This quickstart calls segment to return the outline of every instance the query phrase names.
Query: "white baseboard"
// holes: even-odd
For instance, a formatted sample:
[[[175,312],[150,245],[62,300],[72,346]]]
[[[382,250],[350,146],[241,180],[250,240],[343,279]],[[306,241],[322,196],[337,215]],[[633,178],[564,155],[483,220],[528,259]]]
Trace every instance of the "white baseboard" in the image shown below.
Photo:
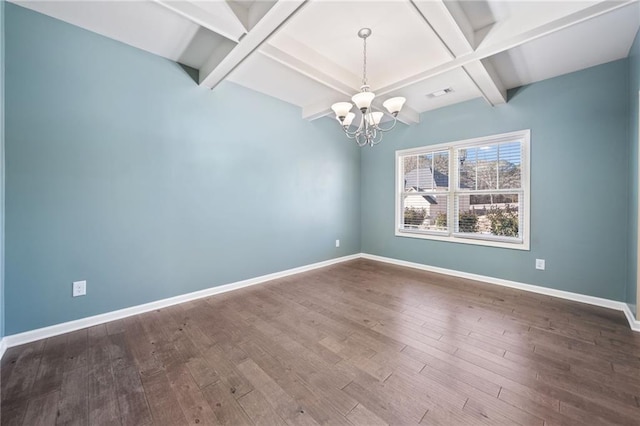
[[[518,289],[530,292],[552,296],[560,298],[617,310],[624,312],[627,319],[632,330],[640,332],[640,321],[636,320],[633,315],[630,308],[626,303],[612,300],[559,290],[492,277],[443,268],[386,257],[362,253],[361,257],[366,259],[398,265],[462,278],[474,280],[496,285]]]
[[[624,306],[622,310],[623,310],[627,319],[632,330],[639,332],[640,332],[640,320],[636,319],[633,313],[633,311],[629,305],[625,303],[623,303]]]
[[[173,305],[230,291],[263,283],[276,279],[300,273],[359,258],[363,258],[457,277],[464,278],[556,297],[622,311],[625,315],[632,330],[640,332],[640,321],[636,320],[630,308],[626,303],[523,283],[497,278],[437,267],[364,253],[360,253],[303,266],[206,289],[123,309],[42,328],[7,336],[0,340],[0,360],[7,348],[97,325]]]
[[[360,254],[346,256],[265,275],[181,295],[114,311],[50,326],[4,337],[0,344],[0,348],[7,348],[58,335],[139,314],[181,303],[255,285],[276,279],[359,258]]]
[[[1,360],[7,348],[6,338],[0,338],[0,360]]]

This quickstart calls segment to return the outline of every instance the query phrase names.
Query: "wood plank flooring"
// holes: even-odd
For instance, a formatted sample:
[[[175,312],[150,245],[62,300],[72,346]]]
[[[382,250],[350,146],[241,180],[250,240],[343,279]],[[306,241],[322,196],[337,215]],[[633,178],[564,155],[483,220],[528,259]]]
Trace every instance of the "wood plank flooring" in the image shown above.
[[[620,312],[476,282],[364,260],[355,260],[249,288],[194,301],[9,349],[1,363],[1,425],[243,425],[392,424],[459,425],[567,425],[640,424],[640,334],[632,332]]]

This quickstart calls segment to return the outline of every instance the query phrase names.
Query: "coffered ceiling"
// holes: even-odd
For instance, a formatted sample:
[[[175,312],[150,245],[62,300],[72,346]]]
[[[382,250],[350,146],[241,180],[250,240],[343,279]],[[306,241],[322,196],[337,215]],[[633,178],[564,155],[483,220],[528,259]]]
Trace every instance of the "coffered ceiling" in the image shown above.
[[[398,119],[408,124],[419,122],[419,113],[479,97],[494,106],[507,102],[506,90],[512,88],[626,57],[640,24],[639,0],[594,1],[416,0],[375,1],[302,0],[126,1],[19,1],[15,3],[199,70],[199,84],[212,89],[226,79],[301,107],[302,117],[311,120],[330,114],[331,103],[348,99],[360,89],[362,74],[362,40],[357,37],[359,28],[368,27],[373,31],[367,43],[368,81],[379,102],[394,96],[405,96],[407,103]],[[443,96],[430,95],[443,89],[451,89]]]

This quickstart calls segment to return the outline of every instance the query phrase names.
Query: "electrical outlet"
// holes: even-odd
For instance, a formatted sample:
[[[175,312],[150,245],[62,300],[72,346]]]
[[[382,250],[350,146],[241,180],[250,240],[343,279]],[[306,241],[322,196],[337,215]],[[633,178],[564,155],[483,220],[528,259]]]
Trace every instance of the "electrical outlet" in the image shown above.
[[[545,270],[545,260],[543,259],[536,259],[535,264],[535,268],[539,270]]]
[[[340,247],[340,240],[338,239],[337,238],[335,242],[335,246],[336,248]]]
[[[79,281],[73,282],[72,289],[72,293],[73,297],[83,296],[86,295],[86,280],[82,280],[84,281]]]

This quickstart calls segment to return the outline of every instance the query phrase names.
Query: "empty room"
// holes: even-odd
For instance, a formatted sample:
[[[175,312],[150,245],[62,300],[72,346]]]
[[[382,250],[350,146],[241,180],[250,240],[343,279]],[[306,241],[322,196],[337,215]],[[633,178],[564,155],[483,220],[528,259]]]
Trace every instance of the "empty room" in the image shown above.
[[[0,425],[540,425],[640,425],[639,200],[640,1],[394,0],[132,0],[0,1]]]

